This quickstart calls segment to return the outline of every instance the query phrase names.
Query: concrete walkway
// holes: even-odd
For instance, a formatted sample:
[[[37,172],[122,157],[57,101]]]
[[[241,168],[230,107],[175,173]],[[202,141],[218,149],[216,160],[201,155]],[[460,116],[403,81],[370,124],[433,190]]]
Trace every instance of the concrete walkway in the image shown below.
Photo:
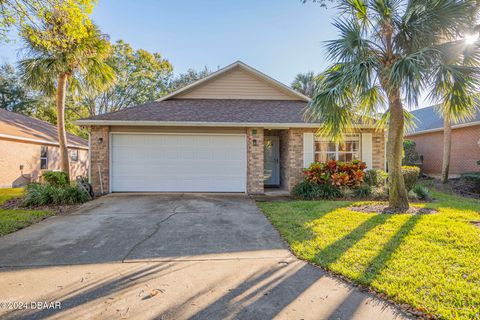
[[[8,319],[93,319],[121,318],[130,319],[335,319],[401,319],[406,317],[392,306],[355,288],[292,256],[274,229],[250,199],[240,195],[172,194],[140,195],[117,194],[106,196],[86,204],[71,215],[53,217],[0,239],[0,317]],[[50,309],[32,309],[31,301],[61,302],[61,310],[50,304]],[[12,305],[1,302],[27,302],[28,309],[11,310]]]

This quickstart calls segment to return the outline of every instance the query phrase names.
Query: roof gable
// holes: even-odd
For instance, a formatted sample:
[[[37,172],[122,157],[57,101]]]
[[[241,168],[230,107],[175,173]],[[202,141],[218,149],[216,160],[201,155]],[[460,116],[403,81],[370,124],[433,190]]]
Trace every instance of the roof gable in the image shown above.
[[[208,76],[170,94],[160,99],[160,101],[179,98],[184,99],[225,99],[282,100],[309,101],[309,98],[299,93],[242,62],[238,61]]]

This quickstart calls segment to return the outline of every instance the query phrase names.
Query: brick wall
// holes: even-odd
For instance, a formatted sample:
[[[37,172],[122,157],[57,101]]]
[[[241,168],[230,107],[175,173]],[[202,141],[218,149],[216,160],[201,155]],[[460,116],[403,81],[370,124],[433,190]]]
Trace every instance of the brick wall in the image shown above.
[[[102,185],[103,187],[103,193],[109,193],[109,132],[110,130],[108,126],[93,126],[90,128],[91,150],[91,182],[94,192],[98,195],[102,194]],[[100,181],[100,176],[99,172],[101,173],[102,181]]]
[[[247,194],[260,194],[264,193],[264,132],[263,128],[247,128],[246,133],[247,131]]]
[[[303,180],[303,133],[310,130],[306,129],[292,129],[284,131],[281,137],[282,151],[283,149],[282,166],[284,180],[282,184],[286,190],[291,191],[293,187]]]
[[[452,144],[450,164],[450,173],[456,175],[464,172],[475,171],[479,171],[480,167],[475,162],[480,159],[480,147],[478,143],[480,140],[480,125],[454,129],[452,131]],[[428,174],[437,175],[441,174],[443,151],[443,131],[414,135],[405,138],[416,142],[418,154],[423,155],[423,171]]]

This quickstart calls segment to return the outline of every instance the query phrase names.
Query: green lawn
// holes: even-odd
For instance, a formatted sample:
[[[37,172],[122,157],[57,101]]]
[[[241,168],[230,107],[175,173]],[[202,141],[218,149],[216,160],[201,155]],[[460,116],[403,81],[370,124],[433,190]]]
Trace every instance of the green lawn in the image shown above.
[[[46,210],[34,210],[12,209],[0,209],[0,236],[2,236],[20,229],[30,225],[36,222],[41,220],[46,217],[54,214],[54,212]],[[0,205],[4,203],[8,200],[12,198],[19,197],[23,195],[23,188],[9,188],[7,189],[0,189]]]
[[[429,314],[446,319],[480,319],[480,228],[473,225],[470,221],[480,221],[480,201],[453,196],[441,193],[433,193],[438,202],[429,203],[425,206],[438,209],[439,213],[434,214],[414,215],[407,214],[389,215],[354,212],[346,209],[352,202],[340,201],[309,201],[269,202],[257,203],[291,246],[293,252],[300,258],[314,263],[334,272],[345,276],[357,283],[372,287],[378,292],[384,293],[399,303],[407,303]]]

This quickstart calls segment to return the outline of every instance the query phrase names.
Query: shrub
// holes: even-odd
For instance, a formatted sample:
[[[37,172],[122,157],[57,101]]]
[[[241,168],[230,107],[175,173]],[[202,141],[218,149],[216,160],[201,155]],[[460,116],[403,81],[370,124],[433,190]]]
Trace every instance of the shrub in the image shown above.
[[[385,171],[378,169],[370,169],[365,171],[365,173],[364,182],[373,187],[382,186],[384,185],[388,176],[388,175]]]
[[[353,189],[353,193],[355,197],[362,198],[370,197],[372,194],[372,188],[369,184],[363,183],[365,184],[361,184],[358,188]]]
[[[430,193],[430,189],[429,189],[425,186],[419,184],[415,184],[415,185],[412,190],[414,192],[418,199],[425,200],[430,200],[431,198]]]
[[[34,183],[27,186],[25,196],[23,203],[24,206],[58,205],[71,204],[84,203],[90,199],[89,195],[85,191],[73,186],[69,186],[60,187],[50,184],[42,184]]]
[[[363,170],[366,168],[366,164],[358,160],[355,160],[351,162],[338,162],[334,160],[331,160],[325,163],[315,162],[310,165],[310,167],[304,170],[306,180],[318,184],[330,184],[339,187],[353,187],[358,186],[363,182],[364,176]]]
[[[416,183],[417,183],[420,172],[420,168],[419,168],[415,166],[402,166],[402,172],[405,184],[405,186],[407,190],[408,191],[412,190],[412,189]]]
[[[403,150],[404,156],[402,160],[402,164],[408,166],[412,166],[418,163],[420,159],[420,157],[417,151],[416,150],[416,144],[414,141],[408,140],[404,140],[403,145]]]
[[[470,172],[466,173],[462,173],[461,175],[461,179],[465,181],[470,182],[474,184],[479,187],[480,187],[480,172]]]
[[[69,175],[65,172],[60,171],[56,172],[52,171],[47,171],[42,174],[42,178],[43,178],[45,183],[53,186],[60,187],[64,187],[69,185],[70,184]]]
[[[333,185],[329,184],[319,184],[305,179],[304,181],[295,186],[292,192],[293,195],[303,199],[311,200],[316,199],[331,199],[338,198],[342,197],[342,193],[340,189]]]

